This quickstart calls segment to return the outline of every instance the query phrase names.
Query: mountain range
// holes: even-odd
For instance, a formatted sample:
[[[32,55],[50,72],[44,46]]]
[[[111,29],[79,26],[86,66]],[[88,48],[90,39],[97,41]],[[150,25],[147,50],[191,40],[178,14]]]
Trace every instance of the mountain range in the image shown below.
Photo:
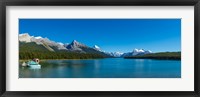
[[[85,53],[91,53],[98,54],[109,57],[126,57],[139,55],[143,55],[152,53],[153,52],[149,50],[139,49],[135,49],[131,52],[124,53],[118,52],[108,52],[101,50],[101,48],[99,46],[95,45],[92,47],[90,47],[86,45],[75,40],[74,40],[70,43],[66,43],[64,44],[60,42],[56,42],[48,39],[49,38],[44,38],[39,36],[37,37],[31,36],[27,33],[23,33],[25,34],[19,34],[20,50],[22,51],[29,50],[26,48],[32,46],[32,50],[34,47],[34,50],[41,50],[45,51],[45,50],[53,52],[62,51],[72,52]]]

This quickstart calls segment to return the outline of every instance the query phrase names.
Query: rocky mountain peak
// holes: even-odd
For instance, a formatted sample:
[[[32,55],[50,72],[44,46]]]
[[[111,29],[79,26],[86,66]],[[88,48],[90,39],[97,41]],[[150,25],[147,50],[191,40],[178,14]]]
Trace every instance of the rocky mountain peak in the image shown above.
[[[19,34],[19,41],[24,42],[31,42],[31,38],[33,38],[27,33],[23,33],[25,34]]]
[[[76,50],[81,51],[82,49],[80,48],[84,47],[88,47],[87,46],[83,44],[78,42],[77,40],[73,40],[71,43],[66,46],[66,48],[73,51],[78,51]]]
[[[38,37],[31,36],[27,33],[22,33],[24,34],[19,34],[19,41],[22,42],[34,42],[39,45],[42,45],[51,51],[55,51],[51,48],[54,47],[55,47],[59,50],[67,50],[61,43],[57,43],[48,39],[47,37],[45,38],[44,38],[40,36],[36,36]]]
[[[69,44],[77,47],[87,47],[87,46],[81,43],[76,40],[73,40],[71,44]]]

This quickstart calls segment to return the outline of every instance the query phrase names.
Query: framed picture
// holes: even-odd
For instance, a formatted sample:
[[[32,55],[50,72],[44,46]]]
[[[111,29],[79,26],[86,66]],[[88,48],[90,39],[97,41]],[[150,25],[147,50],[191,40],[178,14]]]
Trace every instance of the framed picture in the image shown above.
[[[200,30],[199,23],[200,21],[199,16],[200,4],[199,0],[194,1],[192,0],[141,0],[109,0],[105,1],[97,0],[42,0],[38,1],[30,0],[2,0],[0,8],[1,40],[0,76],[1,82],[0,87],[2,96],[15,97],[22,96],[70,96],[107,96],[105,97],[118,96],[122,97],[127,96],[164,96],[168,97],[185,96],[189,97],[193,96],[198,97],[200,92],[199,87],[199,44]]]

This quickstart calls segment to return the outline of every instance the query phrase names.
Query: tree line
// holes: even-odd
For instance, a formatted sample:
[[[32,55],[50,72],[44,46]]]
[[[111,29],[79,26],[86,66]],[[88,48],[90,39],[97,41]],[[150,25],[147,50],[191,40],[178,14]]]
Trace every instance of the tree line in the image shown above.
[[[68,52],[52,52],[48,51],[50,52],[19,52],[19,58],[20,60],[27,59],[39,58],[40,59],[86,59],[101,58],[105,58],[105,56],[99,54],[85,53]]]
[[[159,53],[155,53],[142,55],[127,57],[123,57],[126,59],[154,59],[169,60],[181,60],[181,52],[161,52]]]

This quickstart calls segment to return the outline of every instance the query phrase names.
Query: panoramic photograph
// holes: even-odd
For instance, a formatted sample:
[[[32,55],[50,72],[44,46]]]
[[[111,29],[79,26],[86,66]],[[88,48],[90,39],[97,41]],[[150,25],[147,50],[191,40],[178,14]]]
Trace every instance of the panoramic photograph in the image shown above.
[[[85,19],[36,19],[19,19],[19,78],[181,78],[181,19],[122,19]]]

